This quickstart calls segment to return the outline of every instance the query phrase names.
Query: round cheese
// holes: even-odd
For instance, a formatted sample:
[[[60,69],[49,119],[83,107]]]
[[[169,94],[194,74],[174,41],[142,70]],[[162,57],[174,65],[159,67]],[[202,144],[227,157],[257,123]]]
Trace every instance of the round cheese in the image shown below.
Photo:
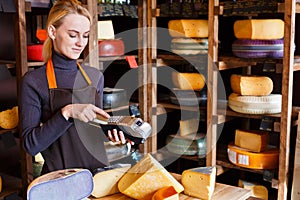
[[[168,27],[170,36],[173,37],[179,37],[198,38],[207,38],[208,36],[208,20],[202,19],[182,19],[178,20],[170,20],[168,23]]]
[[[279,149],[277,148],[273,148],[269,147],[266,151],[258,153],[256,152],[252,152],[248,150],[238,147],[232,144],[229,144],[227,149],[228,157],[229,161],[234,164],[238,166],[253,169],[274,169],[278,168],[279,158]]]
[[[236,38],[241,39],[257,39],[262,40],[279,39],[283,38],[284,34],[284,21],[280,19],[252,19],[248,20],[239,20],[235,21],[234,26],[234,33]]]
[[[273,83],[272,79],[266,76],[245,75],[244,75],[232,74],[230,78],[230,82],[233,92],[242,95],[270,95],[273,90]]]
[[[233,93],[229,95],[228,102],[228,106],[233,110],[236,112],[247,114],[271,114],[280,113],[281,111],[281,98],[282,98],[281,94],[271,94],[267,96],[242,96],[235,93]]]
[[[202,54],[206,54],[208,49],[208,40],[206,39],[201,39],[183,38],[173,38],[171,42],[171,51],[176,54],[183,55],[191,55]]]
[[[173,83],[177,88],[185,90],[201,90],[205,85],[205,76],[200,73],[181,73],[173,71],[172,74],[172,79]]]

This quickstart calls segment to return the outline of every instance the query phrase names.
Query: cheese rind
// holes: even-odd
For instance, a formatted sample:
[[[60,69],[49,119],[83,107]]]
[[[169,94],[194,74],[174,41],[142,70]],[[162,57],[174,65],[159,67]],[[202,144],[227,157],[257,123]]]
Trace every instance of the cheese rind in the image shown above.
[[[165,187],[164,187],[156,191],[152,197],[152,199],[150,200],[179,200],[179,195],[176,190],[175,190],[173,186],[167,186]]]
[[[205,85],[205,76],[200,73],[181,73],[173,71],[172,74],[172,79],[175,86],[176,87],[180,89],[187,90],[201,90]]]
[[[257,198],[264,200],[268,200],[268,191],[266,187],[262,185],[261,185],[251,182],[243,180],[240,179],[238,182],[238,186],[249,190],[252,192],[252,196],[256,197]]]
[[[158,161],[151,156],[151,154],[146,154],[141,160],[125,173],[123,177],[119,180],[118,184],[118,188],[120,192],[132,198],[137,199],[147,199],[147,197],[152,196],[157,190],[167,186],[173,186],[178,193],[182,192],[184,189],[182,185],[161,165]]]
[[[93,176],[94,186],[93,190],[91,194],[95,197],[98,198],[114,194],[119,192],[118,187],[118,182],[124,174],[128,171],[131,166],[129,165],[126,166],[113,169],[107,170],[97,173]]]
[[[244,130],[237,129],[235,132],[235,141],[234,143],[235,145],[248,150],[256,152],[261,152],[267,149],[268,147],[269,135],[268,133],[264,131]]]
[[[182,180],[181,180],[184,187],[184,192],[186,195],[196,197],[201,199],[210,200],[212,197],[214,190],[215,186],[216,174],[216,167],[212,166],[213,167],[201,167],[190,169],[183,171],[182,176]]]
[[[233,74],[230,79],[231,89],[232,87],[233,92],[242,95],[254,96],[255,95],[270,95],[273,89],[273,81],[269,77],[265,76],[241,75]]]
[[[283,20],[279,19],[252,19],[248,20],[239,20],[235,21],[234,26],[234,33],[236,38],[241,39],[261,39],[266,40],[275,39],[279,39],[283,38],[284,34],[284,24]]]
[[[227,150],[229,161],[238,166],[253,169],[275,169],[278,167],[279,159],[279,149],[277,148],[269,148],[266,150],[260,153],[248,151],[248,150],[238,147],[233,144],[229,144]]]
[[[198,19],[183,19],[179,20],[170,20],[168,23],[168,27],[170,36],[173,37],[180,37],[199,38],[207,38],[208,36],[208,20]]]

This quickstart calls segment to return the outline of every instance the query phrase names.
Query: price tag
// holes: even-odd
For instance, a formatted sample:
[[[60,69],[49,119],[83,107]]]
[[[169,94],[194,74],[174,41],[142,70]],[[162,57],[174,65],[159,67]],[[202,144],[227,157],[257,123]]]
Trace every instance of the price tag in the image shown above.
[[[126,56],[126,60],[128,63],[131,69],[132,68],[137,68],[138,66],[136,60],[134,56]]]
[[[260,130],[269,131],[273,131],[273,129],[274,119],[271,117],[264,116],[262,119],[261,123],[260,124],[260,128],[259,128]]]

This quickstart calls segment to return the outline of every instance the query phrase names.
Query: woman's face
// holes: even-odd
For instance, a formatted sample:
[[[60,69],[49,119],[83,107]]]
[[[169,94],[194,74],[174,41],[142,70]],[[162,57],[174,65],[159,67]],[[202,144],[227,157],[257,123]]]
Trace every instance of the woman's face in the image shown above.
[[[50,26],[48,30],[49,36],[52,40],[54,49],[56,52],[61,54],[68,58],[73,59],[78,59],[88,42],[89,35],[90,29],[90,21],[85,16],[77,14],[69,14],[64,17],[63,22],[58,28],[53,27],[55,26]]]

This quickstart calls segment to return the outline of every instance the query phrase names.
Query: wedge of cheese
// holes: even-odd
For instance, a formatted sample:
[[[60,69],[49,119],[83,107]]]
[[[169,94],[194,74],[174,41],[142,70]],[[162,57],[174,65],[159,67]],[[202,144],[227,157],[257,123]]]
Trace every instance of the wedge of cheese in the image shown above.
[[[160,189],[156,191],[152,197],[152,199],[150,200],[179,200],[179,195],[177,191],[175,190],[173,186],[167,186],[165,187]]]
[[[92,193],[93,196],[97,198],[103,197],[105,196],[114,194],[119,192],[118,187],[118,182],[123,175],[128,171],[131,166],[132,165],[125,165],[119,167],[107,170],[101,171],[97,173],[93,176],[94,186]]]
[[[229,95],[228,100],[228,105],[233,111],[246,114],[271,114],[280,113],[281,111],[281,105],[282,95],[280,94],[271,94],[267,96],[245,96],[239,95],[235,93],[233,93]]]
[[[119,180],[118,184],[118,188],[120,192],[132,198],[137,199],[146,199],[151,198],[156,191],[167,186],[173,186],[177,193],[181,193],[184,189],[182,185],[161,165],[158,161],[151,156],[151,154],[146,154],[141,160],[125,173],[123,177]]]
[[[252,195],[250,195],[260,199],[264,200],[268,200],[268,190],[265,186],[255,183],[243,180],[240,179],[238,182],[238,186],[242,188],[244,188],[250,190],[252,193]]]
[[[260,153],[254,152],[249,151],[249,150],[238,147],[233,144],[229,144],[227,150],[229,161],[238,166],[247,168],[252,169],[274,169],[278,168],[279,158],[279,150],[278,148],[270,147],[266,150]]]
[[[12,129],[17,127],[18,125],[19,119],[18,110],[18,106],[16,106],[11,109],[3,110],[5,111],[0,112],[0,127],[4,129]]]
[[[201,90],[205,85],[205,78],[203,74],[199,73],[182,73],[173,71],[172,74],[172,79],[173,83],[177,88],[185,90]]]
[[[261,152],[267,149],[268,147],[269,136],[268,132],[264,131],[248,130],[243,130],[237,129],[235,132],[235,139],[234,143],[235,145],[248,150],[256,152]]]
[[[182,180],[181,180],[184,187],[184,193],[189,196],[195,197],[206,200],[210,200],[212,197],[214,190],[215,186],[216,174],[216,167],[212,166],[213,167],[202,167],[194,168],[183,171],[182,176]]]
[[[197,38],[207,38],[208,36],[208,20],[202,19],[181,19],[177,20],[170,20],[168,23],[168,27],[170,36],[173,37],[178,37]]]
[[[242,95],[248,95],[253,96],[258,95],[260,96],[265,95],[270,95],[273,90],[273,83],[272,79],[266,76],[243,75],[234,74],[232,74],[230,78],[230,82],[233,92]]]
[[[180,120],[179,123],[179,130],[180,136],[185,136],[193,133],[197,133],[199,125],[199,119],[195,118],[191,118],[193,119]]]
[[[275,39],[279,39],[283,38],[284,34],[284,21],[280,19],[251,19],[249,20],[239,20],[235,21],[234,26],[234,33],[236,38],[241,39],[253,39],[253,40],[257,39],[268,40]]]

